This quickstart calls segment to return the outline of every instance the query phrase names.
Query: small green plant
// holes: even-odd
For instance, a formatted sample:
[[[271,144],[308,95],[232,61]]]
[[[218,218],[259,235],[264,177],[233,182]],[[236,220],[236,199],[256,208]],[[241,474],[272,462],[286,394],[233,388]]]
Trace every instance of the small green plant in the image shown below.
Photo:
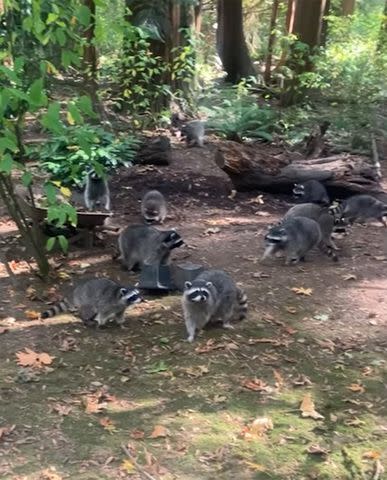
[[[68,126],[63,133],[53,136],[38,152],[42,168],[51,174],[52,179],[68,186],[74,185],[81,186],[83,182],[88,168],[93,167],[97,173],[102,175],[123,165],[129,166],[134,158],[139,142],[134,136],[127,136],[123,138],[118,138],[113,134],[101,128],[88,125]]]
[[[272,141],[272,132],[274,127],[275,117],[275,113],[270,107],[256,103],[245,85],[235,87],[221,90],[220,95],[220,99],[215,96],[210,102],[214,105],[200,109],[208,116],[207,127],[210,129],[230,140],[241,141],[251,138],[260,138],[267,141]]]

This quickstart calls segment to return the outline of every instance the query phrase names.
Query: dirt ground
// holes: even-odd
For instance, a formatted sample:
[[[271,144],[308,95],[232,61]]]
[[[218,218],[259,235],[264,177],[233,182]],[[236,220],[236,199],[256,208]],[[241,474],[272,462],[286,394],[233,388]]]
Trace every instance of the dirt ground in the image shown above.
[[[230,199],[231,186],[227,177],[213,163],[211,147],[188,149],[175,145],[173,163],[168,167],[137,167],[119,172],[112,181],[114,223],[122,225],[139,222],[139,199],[148,188],[158,188],[167,198],[171,208],[166,227],[176,227],[188,244],[174,253],[174,261],[185,260],[227,270],[245,290],[249,299],[249,317],[232,331],[213,329],[204,331],[193,345],[186,343],[179,294],[150,298],[130,311],[124,328],[88,329],[67,314],[44,322],[35,318],[48,302],[56,301],[67,283],[89,273],[108,276],[126,283],[136,283],[138,276],[126,273],[111,259],[112,247],[116,242],[114,235],[106,236],[92,251],[72,250],[67,258],[56,255],[56,277],[45,285],[29,273],[22,261],[11,264],[16,274],[14,285],[0,263],[0,477],[7,479],[168,479],[191,480],[236,479],[300,480],[327,479],[379,480],[386,478],[387,454],[387,390],[386,386],[387,316],[387,231],[376,224],[356,225],[350,235],[338,240],[340,261],[336,264],[316,251],[301,265],[285,267],[280,257],[260,264],[264,235],[269,224],[278,220],[292,203],[290,198],[240,193]],[[26,348],[55,357],[51,363],[40,368],[19,367],[16,354]],[[5,217],[1,218],[2,241],[13,245],[13,224]]]

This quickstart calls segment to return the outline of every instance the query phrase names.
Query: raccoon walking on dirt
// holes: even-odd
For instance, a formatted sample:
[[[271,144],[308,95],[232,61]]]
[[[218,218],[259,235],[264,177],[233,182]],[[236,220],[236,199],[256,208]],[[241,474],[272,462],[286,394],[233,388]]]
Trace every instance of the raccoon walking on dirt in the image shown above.
[[[182,300],[182,304],[186,328],[188,336],[187,341],[193,342],[196,332],[202,329],[208,324],[212,323],[221,322],[224,328],[232,328],[232,321],[241,321],[246,317],[247,307],[247,298],[243,290],[236,286],[235,282],[226,272],[219,270],[208,270],[203,272],[192,282],[186,282]]]
[[[185,124],[181,129],[182,135],[186,138],[186,142],[189,147],[197,146],[202,147],[204,146],[205,128],[204,122],[200,120],[194,120]]]
[[[335,261],[338,261],[338,258],[331,247],[325,244],[319,224],[314,220],[304,217],[290,217],[278,225],[271,227],[265,238],[266,248],[261,260],[262,261],[268,257],[273,255],[278,251],[283,250],[286,256],[285,265],[296,264],[301,260],[304,260],[305,255],[314,247],[319,246],[320,250],[329,256]]]
[[[41,315],[42,319],[49,318],[65,312],[77,313],[84,323],[88,325],[95,323],[99,326],[103,326],[110,322],[115,322],[120,325],[124,322],[124,313],[127,308],[142,301],[138,290],[132,287],[125,287],[109,279],[103,278],[97,278],[84,281],[77,285],[67,297],[61,302],[45,311]]]
[[[106,179],[99,176],[96,172],[92,171],[87,174],[86,180],[86,184],[84,192],[84,198],[85,204],[88,210],[92,211],[99,207],[103,206],[105,210],[110,211],[110,193],[108,183]]]
[[[161,231],[151,226],[137,225],[131,225],[121,232],[118,239],[118,246],[120,254],[118,258],[129,271],[142,268],[144,264],[154,265],[155,264],[164,265],[168,264],[172,250],[181,246],[184,242],[179,234],[175,230]]]
[[[167,204],[165,199],[161,192],[157,190],[150,190],[143,196],[141,206],[141,212],[144,219],[148,224],[157,223],[163,224],[167,215]]]
[[[326,206],[330,204],[330,200],[325,187],[321,182],[312,179],[302,183],[298,184],[294,184],[293,193],[296,198],[300,200],[304,203],[314,203],[320,205]]]
[[[305,217],[316,221],[320,227],[322,235],[322,241],[328,246],[338,251],[338,248],[335,244],[332,238],[332,234],[336,231],[345,232],[345,225],[328,207],[324,207],[313,203],[301,203],[303,204],[296,205],[289,209],[280,223],[282,223],[289,218],[296,217]]]
[[[352,196],[341,202],[333,209],[336,215],[340,215],[342,219],[350,224],[354,223],[356,221],[362,222],[369,219],[376,219],[383,224],[384,227],[387,227],[387,222],[385,217],[387,217],[387,204],[384,203],[367,194],[361,194]]]

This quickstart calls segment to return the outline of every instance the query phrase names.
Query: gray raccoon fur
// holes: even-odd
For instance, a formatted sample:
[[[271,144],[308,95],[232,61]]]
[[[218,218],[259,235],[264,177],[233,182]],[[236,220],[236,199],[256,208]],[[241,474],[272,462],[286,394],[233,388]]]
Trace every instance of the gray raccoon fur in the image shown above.
[[[362,222],[368,219],[377,219],[387,228],[387,223],[384,217],[387,217],[387,205],[371,196],[371,195],[362,194],[352,196],[340,203],[336,208],[336,214],[341,214],[342,219],[350,224],[354,223],[356,221]]]
[[[118,239],[118,246],[120,254],[119,260],[121,260],[123,264],[129,271],[140,268],[145,264],[158,264],[165,265],[169,263],[170,255],[173,249],[181,246],[184,242],[178,233],[174,230],[162,231],[150,226],[138,225],[131,225],[121,232]]]
[[[150,190],[143,196],[141,206],[141,212],[144,219],[148,223],[163,223],[167,215],[167,206],[166,201],[162,193],[157,190]]]
[[[194,120],[185,124],[181,129],[183,136],[185,136],[186,140],[188,146],[195,146],[204,147],[205,126],[203,121],[198,120]]]
[[[328,207],[324,207],[313,203],[301,203],[303,204],[296,205],[289,209],[285,215],[281,223],[285,220],[291,217],[305,217],[316,221],[320,227],[324,243],[335,250],[339,249],[334,243],[331,237],[338,224],[338,221]]]
[[[246,317],[247,307],[247,298],[243,290],[236,286],[235,282],[226,272],[219,270],[207,270],[198,275],[193,282],[186,282],[182,300],[182,304],[186,328],[188,336],[187,340],[190,342],[194,341],[196,331],[200,330],[209,323],[222,322],[223,327],[228,328],[232,328],[231,321],[241,321]]]
[[[126,308],[141,301],[141,298],[138,290],[132,287],[125,287],[109,279],[103,278],[96,278],[94,279],[86,280],[75,286],[69,295],[61,302],[45,311],[41,314],[41,318],[49,318],[65,312],[76,312],[85,324],[95,323],[99,326],[102,326],[109,322],[115,321],[118,325],[124,323],[124,312]]]
[[[295,197],[300,199],[304,203],[314,203],[325,206],[330,204],[330,200],[325,187],[321,182],[312,179],[305,182],[299,184],[295,184],[293,189],[293,193]]]
[[[86,184],[84,192],[84,201],[87,209],[92,211],[96,209],[97,207],[102,206],[107,210],[110,210],[110,193],[108,183],[106,179],[99,176],[93,171],[92,171],[87,174],[86,180]]]
[[[322,235],[320,226],[316,221],[305,217],[289,217],[278,225],[271,227],[265,238],[266,248],[262,258],[263,261],[269,256],[273,255],[278,251],[283,250],[286,256],[285,265],[295,264],[304,259],[305,255],[313,248],[317,246],[335,261],[339,260],[331,247],[326,245],[322,240]]]

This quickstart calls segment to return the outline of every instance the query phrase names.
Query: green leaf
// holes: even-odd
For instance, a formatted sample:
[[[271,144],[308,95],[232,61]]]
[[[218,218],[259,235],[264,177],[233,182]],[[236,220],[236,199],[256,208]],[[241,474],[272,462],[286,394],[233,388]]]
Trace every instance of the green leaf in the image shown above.
[[[0,72],[2,72],[10,81],[15,83],[18,84],[20,83],[20,80],[17,75],[16,72],[4,66],[0,66]]]
[[[50,12],[46,20],[46,24],[50,24],[56,21],[59,17],[60,16],[56,13]]]
[[[32,84],[29,91],[29,97],[30,103],[31,103],[37,106],[44,106],[47,102],[47,98],[43,90],[43,79],[41,78],[36,80],[35,80]]]
[[[31,173],[29,172],[24,172],[21,178],[21,180],[24,186],[27,187],[31,185],[32,181],[33,178]]]
[[[53,248],[56,242],[56,237],[51,237],[47,239],[46,247],[47,251],[51,251]]]
[[[68,111],[70,114],[75,123],[79,124],[83,124],[83,118],[80,113],[77,107],[74,103],[69,103],[68,106]]]
[[[91,99],[88,96],[84,95],[79,98],[76,103],[77,107],[85,114],[92,118],[97,118],[97,114],[93,111]]]
[[[60,28],[57,28],[55,32],[55,35],[57,39],[60,46],[63,47],[66,43],[66,35],[64,30]]]
[[[50,182],[46,182],[43,187],[44,192],[47,198],[49,204],[54,204],[56,201],[57,188]]]
[[[61,235],[57,237],[59,242],[60,246],[65,254],[66,252],[67,254],[69,242],[68,241],[63,235]]]
[[[83,5],[80,5],[76,13],[76,16],[81,24],[84,26],[88,26],[90,24],[91,14],[90,10],[87,6]]]
[[[60,119],[60,105],[58,102],[54,102],[49,105],[46,114],[44,114],[41,120],[41,124],[47,129],[55,133],[59,134],[63,133],[64,129],[63,125]]]
[[[13,164],[13,160],[10,154],[5,154],[0,161],[0,172],[7,173],[5,174],[10,174]]]
[[[0,152],[2,153],[7,149],[13,152],[16,152],[18,149],[18,147],[16,143],[16,139],[10,138],[9,136],[7,137],[0,137]]]

